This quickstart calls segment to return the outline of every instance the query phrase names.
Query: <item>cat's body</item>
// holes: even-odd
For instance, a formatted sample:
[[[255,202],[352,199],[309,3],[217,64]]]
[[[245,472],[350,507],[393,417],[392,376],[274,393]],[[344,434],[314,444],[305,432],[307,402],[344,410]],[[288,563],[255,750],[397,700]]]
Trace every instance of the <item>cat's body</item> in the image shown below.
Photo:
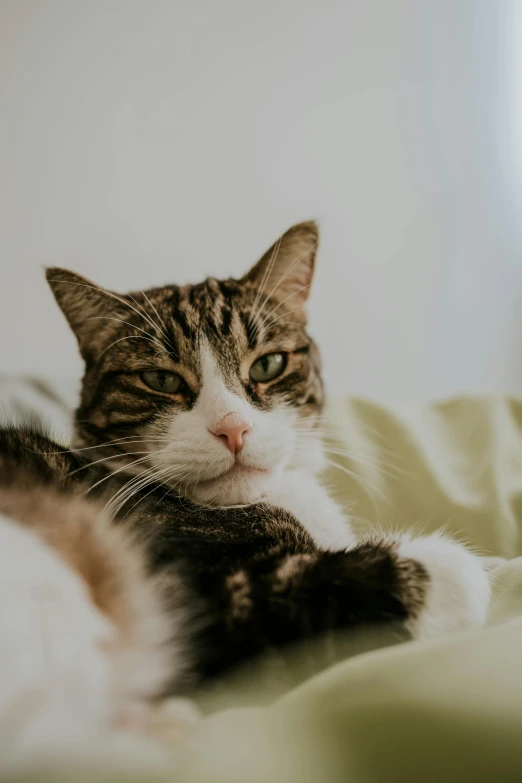
[[[65,453],[38,434],[0,432],[0,512],[27,526],[11,488],[26,486],[30,503],[43,492],[58,493],[68,503],[86,504],[94,526],[101,505],[124,535],[133,534],[132,556],[141,558],[169,589],[152,587],[175,646],[170,666],[140,698],[181,693],[263,653],[273,653],[310,638],[324,639],[328,651],[337,632],[364,626],[391,626],[400,638],[419,638],[484,622],[490,587],[479,560],[459,545],[438,536],[356,542],[347,520],[320,483],[322,452],[319,423],[323,394],[317,348],[306,332],[304,306],[311,279],[317,236],[315,224],[302,224],[288,231],[242,281],[207,281],[199,286],[167,287],[119,297],[63,270],[49,270],[48,278],[59,303],[77,336],[86,367],[73,451]],[[88,577],[59,550],[60,556],[84,581],[96,606],[92,571]],[[150,585],[142,571],[138,583]]]
[[[2,673],[0,689],[0,770],[3,774],[10,764],[47,753],[49,749],[86,743],[131,717],[143,704],[152,705],[155,698],[169,688],[179,693],[187,676],[183,631],[186,601],[176,573],[152,574],[144,549],[129,530],[114,525],[98,500],[85,498],[82,485],[73,483],[67,474],[79,464],[45,436],[25,430],[5,429],[0,430],[0,655]]]
[[[0,511],[36,533],[85,581],[93,603],[113,623],[115,618],[106,586],[124,581],[127,554],[143,563],[139,572],[134,567],[129,585],[138,589],[146,582],[145,571],[156,575],[150,586],[157,610],[147,607],[146,614],[158,618],[169,631],[160,635],[160,650],[172,650],[170,665],[159,667],[153,656],[161,657],[153,636],[142,638],[139,643],[150,642],[149,662],[144,655],[140,664],[148,671],[155,666],[148,696],[180,695],[266,652],[274,657],[290,645],[321,636],[331,661],[335,659],[334,634],[364,626],[392,625],[397,639],[422,637],[483,622],[489,586],[478,561],[462,547],[437,536],[420,539],[375,539],[335,549],[319,545],[290,512],[267,503],[216,509],[200,507],[160,486],[142,488],[133,498],[134,507],[110,525],[102,511],[104,503],[126,484],[121,475],[111,475],[101,467],[90,466],[39,434],[17,430],[0,430]],[[100,482],[89,501],[84,497],[93,480]],[[101,556],[103,545],[116,560],[112,563]],[[26,467],[20,476],[19,459],[24,450]],[[105,571],[94,566],[101,560]],[[446,606],[446,592],[452,599]]]

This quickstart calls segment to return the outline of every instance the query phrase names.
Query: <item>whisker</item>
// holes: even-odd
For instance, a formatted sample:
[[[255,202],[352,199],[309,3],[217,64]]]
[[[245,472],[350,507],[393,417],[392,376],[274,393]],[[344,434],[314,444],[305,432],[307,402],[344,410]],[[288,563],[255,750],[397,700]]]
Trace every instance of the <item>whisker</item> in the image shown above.
[[[280,302],[264,317],[262,322],[264,327],[267,329],[271,327],[280,318],[291,313],[301,311],[305,309],[304,305],[297,310],[289,311],[284,313],[277,319],[271,322],[270,326],[266,327],[265,325],[268,320],[272,314],[276,312],[284,303],[298,294],[304,290],[310,288],[311,283],[306,285],[293,292],[286,297]]]
[[[146,443],[150,441],[154,441],[157,439],[151,438],[141,438],[134,436],[126,436],[126,437],[91,446],[57,450],[47,451],[36,451],[32,452],[44,456],[53,456],[56,454],[70,454],[74,455],[83,451],[109,447],[123,443]],[[171,439],[166,439],[165,442],[171,442]],[[124,454],[127,452],[121,452]]]
[[[161,317],[156,307],[152,301],[151,301],[146,292],[142,290],[141,292],[142,294],[145,298],[150,306],[153,310],[155,314],[158,319],[159,323],[165,331],[166,333],[167,329],[167,328],[165,323]]]
[[[307,425],[312,421],[318,422],[318,426],[324,434],[327,441],[331,440],[337,443],[340,437],[339,428],[324,418],[324,414],[314,417],[309,417],[297,422],[292,426],[296,429],[306,429]],[[369,433],[375,436],[381,442],[377,447],[379,451],[394,460],[400,460],[402,456],[396,451],[386,447],[381,444],[385,439],[382,433],[359,419],[355,419],[356,424],[361,427],[367,429]]]
[[[178,482],[171,487],[169,486],[166,491],[158,501],[157,500],[156,506],[163,501],[166,496],[171,492],[173,492],[180,483],[186,479],[189,475],[190,471],[187,471],[181,478]],[[185,491],[185,500],[186,498],[186,489]],[[169,481],[168,477],[166,480]]]
[[[251,314],[251,318],[253,319],[257,316],[256,308],[264,291],[272,270],[278,255],[281,244],[281,238],[279,238],[274,247],[273,252],[265,270],[252,307]]]
[[[145,335],[158,347],[165,353],[167,348],[155,337],[145,330],[135,325],[130,322],[118,318],[107,316],[94,316],[87,319],[88,321],[93,320],[109,320],[117,322],[128,326],[141,332]]]
[[[124,340],[133,339],[140,339],[148,341],[155,345],[155,341],[149,337],[141,335],[128,335],[130,336],[125,336],[118,339],[113,342],[102,351],[100,355],[100,358],[111,348],[118,343]]]
[[[142,318],[146,319],[142,312],[141,312],[134,307],[125,299],[105,289],[86,283],[81,283],[55,278],[49,282],[57,282],[87,288],[103,294],[111,298],[128,307]]]
[[[160,332],[163,336],[172,353],[176,359],[179,359],[168,333],[168,329],[158,310],[154,304],[150,299],[145,291],[142,290],[141,292],[155,314],[158,320],[160,328]]]
[[[291,321],[282,321],[281,320],[280,325],[290,325],[303,326],[303,323]],[[274,321],[266,327],[266,330],[269,330],[275,323],[275,321]],[[282,315],[286,315],[286,312],[285,314]]]
[[[145,471],[140,472],[137,476],[132,476],[107,502],[104,508],[112,517],[116,515],[126,502],[128,497],[132,497],[134,490],[139,491],[143,482],[144,487],[150,482],[156,471],[152,467],[148,467]]]
[[[150,455],[149,452],[147,457],[143,457],[130,463],[123,466],[110,473],[98,481],[87,490],[86,494],[90,492],[98,486],[104,482],[125,470],[137,464],[141,463],[145,461],[151,456]]]
[[[346,458],[362,466],[372,467],[379,471],[379,473],[395,481],[401,481],[402,478],[408,474],[397,467],[367,455],[350,454],[341,450],[337,450],[325,447],[325,451],[330,454]],[[401,473],[404,475],[401,477]]]
[[[165,486],[166,482],[170,481],[178,475],[176,471],[172,470],[166,475],[161,482],[154,481],[154,486],[131,507],[127,513],[131,513],[134,508],[160,486]],[[178,482],[173,486],[168,486],[167,490],[164,494],[161,499],[163,500],[164,497],[171,492],[173,492],[176,486],[183,481],[185,477],[189,475],[189,472],[186,472]],[[130,498],[124,502],[127,503]]]
[[[341,465],[333,460],[326,458],[326,462],[332,466],[340,470],[348,475],[365,491],[375,508],[376,508],[374,500],[371,494],[368,490],[368,486],[372,493],[376,493],[381,499],[391,505],[391,501],[376,487],[363,479],[363,478],[353,471]]]
[[[143,451],[141,452],[126,452],[110,455],[99,459],[94,461],[91,461],[80,467],[68,473],[66,477],[70,477],[83,470],[88,469],[95,465],[109,460],[125,458],[123,457],[128,456],[134,456],[138,454],[147,454],[150,452]]]
[[[385,460],[376,454],[372,454],[364,450],[350,450],[336,445],[332,445],[328,439],[323,437],[323,445],[326,450],[346,457],[350,459],[357,460],[363,458],[368,459],[405,475],[411,475],[411,472],[405,470],[390,460]],[[294,430],[297,437],[305,440],[308,436],[316,434],[323,436],[320,427],[313,430],[300,429],[294,426]]]
[[[144,318],[154,330],[158,329],[158,325],[154,322],[141,303],[140,303],[130,294],[126,294],[136,305],[139,309]],[[161,328],[159,331],[161,332]]]
[[[160,468],[151,464],[150,466],[136,475],[131,476],[129,480],[120,488],[110,502],[111,502],[117,497],[125,492],[130,485],[133,485],[133,489],[143,482],[145,486],[156,474],[160,474],[165,470],[170,470],[171,467]]]
[[[273,288],[265,298],[263,305],[259,308],[258,312],[262,313],[267,303],[273,295],[277,289],[288,275],[296,264],[300,261],[309,253],[313,250],[317,248],[318,242],[315,242],[313,246],[309,248],[294,260],[282,275],[276,284]]]
[[[162,442],[171,443],[173,439],[166,437],[150,437],[128,436],[127,436],[91,446],[74,448],[59,451],[58,453],[65,454],[75,454],[83,451],[109,447],[115,445],[135,443]],[[57,452],[40,452],[43,454],[53,454]]]
[[[294,325],[303,326],[303,324],[298,322],[288,321],[280,321],[281,318],[285,318],[290,314],[304,311],[305,307],[304,306],[297,309],[285,312],[267,324],[264,321],[263,326],[266,332],[272,328],[275,324],[279,322],[284,325]]]
[[[161,477],[171,475],[174,477],[176,475],[172,467],[169,466],[161,469],[150,469],[144,472],[133,482],[129,482],[112,498],[106,506],[107,510],[111,509],[111,513],[115,515],[119,514],[122,508],[137,494],[143,489],[153,483],[152,489],[143,497],[138,500],[138,504],[157,487],[162,485],[165,481],[157,482]],[[115,502],[119,496],[118,503]]]

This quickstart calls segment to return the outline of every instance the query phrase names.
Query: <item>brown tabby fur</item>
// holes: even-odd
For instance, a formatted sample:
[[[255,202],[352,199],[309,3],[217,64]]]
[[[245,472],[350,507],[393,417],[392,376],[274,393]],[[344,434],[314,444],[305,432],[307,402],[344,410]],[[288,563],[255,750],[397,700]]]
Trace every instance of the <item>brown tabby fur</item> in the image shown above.
[[[76,435],[73,451],[64,453],[40,434],[0,430],[1,482],[8,486],[10,473],[22,488],[35,483],[53,488],[47,500],[44,487],[24,500],[18,491],[3,496],[4,509],[24,524],[37,524],[36,508],[60,503],[56,492],[69,499],[57,519],[76,508],[78,492],[107,501],[127,483],[124,468],[142,434],[169,412],[190,410],[197,400],[202,378],[198,347],[202,334],[213,348],[228,387],[261,410],[287,404],[314,427],[324,402],[318,348],[307,333],[304,305],[311,280],[318,235],[314,222],[292,227],[242,280],[209,280],[193,286],[168,286],[121,296],[99,289],[73,273],[51,268],[46,276],[77,338],[86,365],[81,400],[76,416]],[[132,506],[121,508],[115,521],[136,536],[149,568],[184,588],[170,592],[173,607],[182,600],[188,620],[183,626],[191,686],[212,678],[263,653],[279,654],[291,644],[312,638],[323,639],[325,662],[331,661],[338,631],[368,626],[393,628],[398,638],[410,637],[411,622],[423,607],[428,577],[421,564],[398,557],[396,544],[385,541],[365,542],[347,551],[324,551],[291,513],[259,502],[244,508],[200,508],[152,481],[132,494]],[[127,612],[113,567],[101,540],[93,542],[83,525],[62,524],[63,541],[44,520],[41,532],[86,579],[96,603],[117,619]],[[248,369],[256,358],[270,351],[287,351],[288,363],[280,378],[260,386],[249,381]],[[145,369],[159,369],[179,373],[186,383],[181,393],[173,395],[153,392],[140,377]],[[169,692],[180,692],[180,678],[174,670]],[[96,513],[79,505],[79,515]],[[274,276],[273,259],[278,256],[278,273]]]
[[[253,307],[267,265],[278,250],[277,242],[243,279],[221,281],[211,278],[200,284],[180,287],[173,285],[132,293],[121,297],[94,287],[87,281],[65,270],[49,269],[46,277],[77,338],[85,363],[81,400],[76,416],[76,446],[92,446],[134,434],[139,435],[170,405],[182,410],[188,410],[197,399],[201,383],[198,342],[203,333],[219,357],[221,370],[233,390],[248,397],[255,406],[265,410],[282,402],[298,409],[301,417],[316,416],[321,410],[324,397],[318,348],[307,333],[304,303],[309,283],[301,295],[288,294],[284,286],[265,285],[267,299],[261,312]],[[248,370],[253,361],[271,350],[288,351],[289,361],[283,376],[264,388],[256,388],[249,383]],[[139,373],[150,367],[181,373],[186,381],[189,393],[168,400],[150,391],[140,379]],[[316,225],[310,221],[290,229],[280,242],[288,259],[288,266],[313,247],[310,263],[310,281],[318,234]],[[104,447],[102,456],[136,449],[131,441],[128,446]]]

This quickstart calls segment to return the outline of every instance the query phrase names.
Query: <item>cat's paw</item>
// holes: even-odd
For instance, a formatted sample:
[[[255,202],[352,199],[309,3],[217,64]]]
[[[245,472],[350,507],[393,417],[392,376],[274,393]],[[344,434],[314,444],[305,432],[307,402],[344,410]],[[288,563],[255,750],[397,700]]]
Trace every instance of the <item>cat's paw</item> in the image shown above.
[[[409,628],[415,638],[429,638],[442,633],[480,627],[485,624],[490,598],[490,584],[488,575],[482,559],[470,552],[466,547],[439,534],[435,534],[422,538],[403,539],[399,542],[398,553],[400,557],[418,562],[425,568],[428,579],[423,605],[415,618],[409,621]]]

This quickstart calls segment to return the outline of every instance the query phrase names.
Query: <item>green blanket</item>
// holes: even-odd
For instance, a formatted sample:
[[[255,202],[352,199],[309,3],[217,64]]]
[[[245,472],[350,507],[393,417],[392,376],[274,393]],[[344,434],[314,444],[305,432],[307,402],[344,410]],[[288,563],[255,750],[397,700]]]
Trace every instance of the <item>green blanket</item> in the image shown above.
[[[468,542],[483,554],[500,555],[510,559],[494,570],[494,596],[488,628],[478,632],[448,636],[429,643],[414,642],[353,656],[281,697],[269,707],[222,710],[204,719],[175,755],[175,764],[161,780],[204,783],[272,783],[352,781],[374,783],[385,781],[522,781],[522,402],[506,399],[463,398],[439,404],[417,413],[398,413],[361,400],[333,400],[327,413],[331,459],[341,467],[330,466],[328,478],[335,493],[350,510],[359,528],[428,531],[442,528]]]

